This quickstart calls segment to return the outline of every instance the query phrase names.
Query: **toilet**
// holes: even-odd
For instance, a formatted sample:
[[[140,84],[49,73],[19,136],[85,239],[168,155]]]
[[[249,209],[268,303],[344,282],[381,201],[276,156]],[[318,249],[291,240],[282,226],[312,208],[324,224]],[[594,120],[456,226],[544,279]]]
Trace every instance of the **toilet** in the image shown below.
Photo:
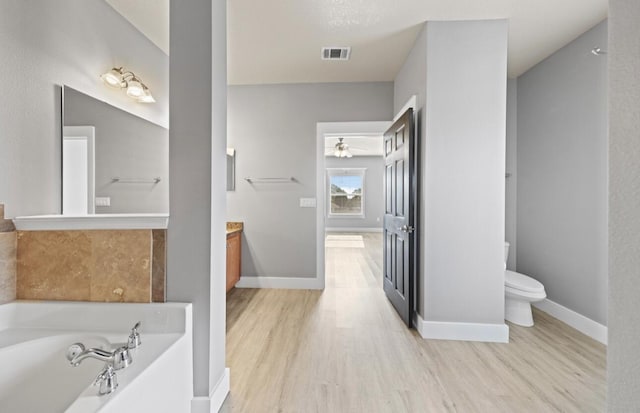
[[[540,282],[528,276],[512,271],[506,270],[506,266],[509,250],[509,243],[505,242],[504,258],[505,260],[505,319],[515,324],[522,326],[529,327],[534,325],[532,314],[531,303],[540,301],[546,298],[544,287]]]

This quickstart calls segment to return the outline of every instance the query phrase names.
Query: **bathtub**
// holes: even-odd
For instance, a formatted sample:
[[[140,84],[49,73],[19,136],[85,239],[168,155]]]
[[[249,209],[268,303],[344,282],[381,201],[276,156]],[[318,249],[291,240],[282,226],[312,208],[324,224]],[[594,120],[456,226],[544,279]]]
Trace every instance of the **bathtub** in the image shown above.
[[[17,301],[0,306],[0,402],[0,412],[5,413],[21,412],[46,413],[62,412],[77,413],[100,412],[189,412],[193,393],[192,362],[191,305],[179,303],[145,304]],[[131,327],[139,320],[142,345],[132,351],[133,364],[116,372],[119,385],[116,391],[108,395],[98,396],[98,387],[92,384],[105,363],[94,359],[85,359],[78,367],[72,367],[64,354],[71,343],[82,342],[87,348],[94,347],[111,350],[126,343]]]

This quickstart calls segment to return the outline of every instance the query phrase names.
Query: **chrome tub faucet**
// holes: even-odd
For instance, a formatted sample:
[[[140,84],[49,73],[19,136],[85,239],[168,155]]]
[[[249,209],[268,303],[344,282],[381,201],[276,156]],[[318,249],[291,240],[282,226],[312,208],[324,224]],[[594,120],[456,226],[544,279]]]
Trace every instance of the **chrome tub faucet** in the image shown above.
[[[119,370],[127,367],[133,362],[131,355],[127,346],[118,347],[112,352],[97,348],[92,348],[86,349],[82,343],[73,343],[68,349],[66,355],[72,366],[77,367],[84,359],[91,358],[106,362],[112,366],[114,370]]]
[[[133,361],[130,350],[138,347],[141,343],[140,335],[137,330],[141,323],[138,321],[132,329],[126,345],[118,347],[114,351],[109,351],[98,348],[91,348],[87,349],[83,344],[78,342],[69,346],[66,353],[66,357],[72,366],[77,367],[84,359],[91,358],[105,362],[104,367],[95,380],[94,385],[99,385],[99,395],[109,394],[115,391],[118,386],[116,371],[128,367]]]

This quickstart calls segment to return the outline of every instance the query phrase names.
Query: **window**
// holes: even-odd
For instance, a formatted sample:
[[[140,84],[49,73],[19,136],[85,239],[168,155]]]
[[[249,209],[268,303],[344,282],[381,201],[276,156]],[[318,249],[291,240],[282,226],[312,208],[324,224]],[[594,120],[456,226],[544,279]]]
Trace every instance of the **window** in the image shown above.
[[[329,217],[364,217],[364,187],[365,169],[327,169],[328,174],[329,212]]]

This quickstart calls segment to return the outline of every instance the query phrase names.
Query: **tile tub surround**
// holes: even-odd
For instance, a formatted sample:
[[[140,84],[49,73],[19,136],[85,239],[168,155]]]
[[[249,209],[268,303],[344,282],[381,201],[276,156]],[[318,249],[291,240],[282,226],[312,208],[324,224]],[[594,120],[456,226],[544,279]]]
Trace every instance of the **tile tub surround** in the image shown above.
[[[39,231],[18,231],[17,240],[17,299],[113,302],[151,302],[153,286],[152,279],[154,238],[152,229],[142,230],[83,230]],[[156,273],[161,274],[162,286],[157,287],[164,297],[164,265],[156,262]]]
[[[152,232],[153,241],[152,262],[152,302],[166,302],[166,297],[165,287],[166,285],[166,230],[158,229],[154,229]]]
[[[9,232],[15,231],[15,227],[13,221],[10,219],[5,219],[4,216],[4,204],[0,204],[0,233]]]
[[[16,231],[10,232],[0,232],[0,304],[6,303],[16,299],[16,260],[17,240]]]
[[[234,232],[243,231],[243,222],[227,222],[226,225],[226,234],[230,234]]]
[[[16,299],[16,269],[17,241],[15,228],[11,219],[4,219],[4,204],[0,204],[0,304],[6,303]]]

